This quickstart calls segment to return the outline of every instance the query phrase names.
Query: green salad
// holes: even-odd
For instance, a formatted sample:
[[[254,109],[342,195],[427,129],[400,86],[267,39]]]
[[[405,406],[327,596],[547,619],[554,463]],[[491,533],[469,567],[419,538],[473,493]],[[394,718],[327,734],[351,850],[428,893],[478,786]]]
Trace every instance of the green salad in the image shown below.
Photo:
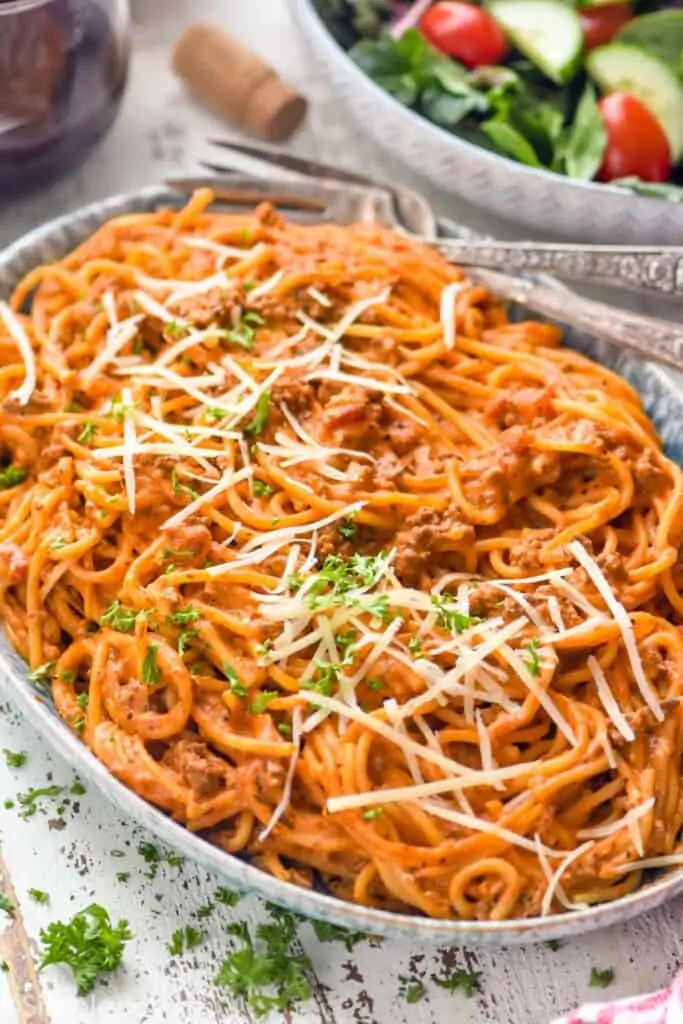
[[[531,167],[542,168],[577,179],[613,182],[643,194],[683,202],[683,9],[661,3],[552,0],[488,0],[481,4],[452,0],[414,0],[408,4],[388,0],[312,0],[329,29],[359,67],[384,90],[437,125],[473,143]]]

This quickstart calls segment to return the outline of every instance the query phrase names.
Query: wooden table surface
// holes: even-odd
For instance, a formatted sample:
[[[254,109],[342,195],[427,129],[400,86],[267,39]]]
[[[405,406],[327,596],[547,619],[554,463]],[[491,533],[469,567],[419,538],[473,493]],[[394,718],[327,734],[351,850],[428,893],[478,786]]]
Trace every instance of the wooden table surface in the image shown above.
[[[226,1003],[212,979],[230,944],[224,925],[237,919],[259,920],[266,914],[258,899],[248,896],[233,910],[222,906],[200,924],[206,931],[206,942],[186,957],[172,958],[166,946],[174,929],[198,921],[192,914],[210,901],[219,881],[188,863],[178,867],[162,863],[153,879],[138,844],[155,840],[116,814],[98,792],[70,796],[61,816],[56,813],[58,801],[45,798],[34,816],[22,821],[17,806],[3,809],[3,803],[36,786],[71,786],[74,775],[67,764],[50,754],[30,724],[11,710],[11,692],[0,686],[0,749],[27,752],[26,765],[13,770],[0,757],[0,872],[5,893],[18,909],[0,925],[0,953],[11,969],[0,973],[0,1024],[163,1024],[245,1024],[253,1019],[240,1004]],[[588,986],[592,967],[614,967],[615,977],[609,996],[649,991],[667,983],[682,958],[680,903],[627,925],[593,934],[554,951],[544,946],[492,951],[458,948],[429,950],[402,940],[359,945],[349,954],[342,945],[318,943],[308,925],[301,925],[300,938],[313,963],[317,980],[315,998],[294,1012],[290,1024],[435,1024],[451,1020],[463,1024],[545,1024],[569,1006],[604,994]],[[190,101],[168,70],[168,47],[184,25],[199,19],[220,21],[264,53],[313,100],[308,124],[292,145],[297,151],[405,180],[411,179],[349,125],[301,46],[284,0],[132,0],[135,26],[132,78],[122,114],[111,136],[81,170],[49,192],[0,210],[0,243],[7,242],[30,227],[86,201],[197,168],[197,160],[210,153],[204,140],[222,129]],[[68,918],[94,900],[109,909],[113,918],[127,918],[135,937],[127,948],[124,969],[91,996],[78,999],[69,973],[52,967],[37,975],[34,965],[39,931],[52,920]],[[515,229],[432,191],[438,208],[478,229],[515,237]],[[480,972],[480,991],[471,998],[443,991],[433,981],[446,964]],[[411,1005],[401,993],[401,979],[424,980],[427,995]],[[37,904],[27,893],[33,887],[50,893],[49,905]],[[129,874],[128,881],[117,881],[117,873]]]

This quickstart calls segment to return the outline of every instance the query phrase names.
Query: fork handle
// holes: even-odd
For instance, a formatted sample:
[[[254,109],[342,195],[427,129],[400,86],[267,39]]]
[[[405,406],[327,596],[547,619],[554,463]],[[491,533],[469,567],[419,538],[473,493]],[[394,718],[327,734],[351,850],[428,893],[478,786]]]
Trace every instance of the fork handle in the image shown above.
[[[486,269],[475,268],[470,273],[470,277],[504,298],[522,305],[545,316],[551,317],[609,342],[636,352],[639,356],[665,364],[679,370],[683,367],[683,326],[656,318],[640,315],[581,297],[567,289],[553,288],[522,278],[518,278]]]
[[[476,242],[453,240],[439,240],[436,246],[447,259],[465,265],[493,268],[512,273],[521,272],[547,273],[562,279],[628,289],[661,296],[683,297],[683,247],[641,247],[591,246],[529,242]]]

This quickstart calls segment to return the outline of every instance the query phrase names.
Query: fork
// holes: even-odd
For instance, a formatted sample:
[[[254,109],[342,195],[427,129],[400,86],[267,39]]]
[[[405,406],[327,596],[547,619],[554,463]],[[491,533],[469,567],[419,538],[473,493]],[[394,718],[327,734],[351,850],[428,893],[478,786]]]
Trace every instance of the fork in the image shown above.
[[[221,177],[198,177],[169,180],[169,186],[186,194],[200,187],[211,187],[219,201],[242,208],[263,201],[275,203],[282,209],[295,211],[298,219],[347,223],[359,222],[384,224],[412,235],[420,224],[426,226],[428,217],[436,228],[436,218],[425,197],[401,186],[397,189],[348,172],[286,155],[282,164],[286,170],[297,171],[300,180],[264,179],[243,176],[229,168],[208,167]],[[553,281],[544,284],[542,278],[516,277],[482,268],[471,268],[469,277],[507,299],[605,340],[627,348],[644,358],[653,359],[677,369],[683,368],[683,328],[664,320],[636,314],[584,298]],[[230,143],[231,148],[251,156],[266,153],[261,159],[271,167],[280,165],[281,158],[272,151]],[[455,251],[461,243],[450,239],[435,241],[436,229],[430,243],[441,250]],[[455,233],[456,228],[441,220],[442,229]],[[308,176],[301,169],[305,165]]]
[[[579,244],[526,241],[510,242],[480,238],[435,241],[438,234],[437,219],[429,202],[418,193],[404,186],[390,186],[363,175],[264,147],[223,140],[211,140],[211,144],[234,153],[311,178],[340,182],[386,192],[390,198],[397,224],[426,243],[436,246],[445,257],[465,266],[486,267],[503,271],[546,273],[563,279],[672,297],[683,297],[683,247],[667,246],[587,246]],[[203,166],[215,173],[224,174],[229,169],[218,164],[204,162]]]

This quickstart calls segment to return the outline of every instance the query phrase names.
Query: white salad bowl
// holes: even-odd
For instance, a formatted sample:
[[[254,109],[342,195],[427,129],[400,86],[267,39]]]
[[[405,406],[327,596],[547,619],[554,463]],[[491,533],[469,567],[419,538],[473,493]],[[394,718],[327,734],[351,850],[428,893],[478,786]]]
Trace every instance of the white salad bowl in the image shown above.
[[[382,147],[435,186],[456,195],[494,214],[525,225],[530,235],[553,234],[579,241],[619,244],[683,244],[683,203],[637,195],[626,189],[598,183],[575,180],[543,169],[531,168],[477,146],[432,123],[388,94],[360,70],[331,34],[314,7],[313,0],[289,0],[312,58],[333,87],[334,94],[364,132],[369,133]]]

